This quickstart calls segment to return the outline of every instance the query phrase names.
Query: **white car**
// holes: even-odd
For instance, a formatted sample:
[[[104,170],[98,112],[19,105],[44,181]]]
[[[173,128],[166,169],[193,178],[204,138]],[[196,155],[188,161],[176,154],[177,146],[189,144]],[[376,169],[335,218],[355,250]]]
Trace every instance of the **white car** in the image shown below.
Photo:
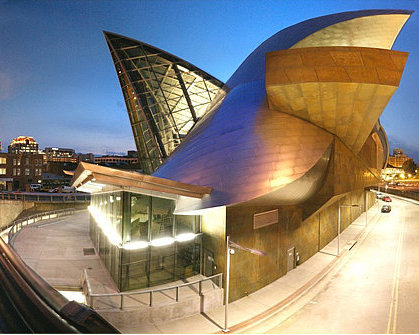
[[[75,188],[73,187],[68,186],[64,186],[61,188],[61,192],[64,193],[73,193],[75,192]]]

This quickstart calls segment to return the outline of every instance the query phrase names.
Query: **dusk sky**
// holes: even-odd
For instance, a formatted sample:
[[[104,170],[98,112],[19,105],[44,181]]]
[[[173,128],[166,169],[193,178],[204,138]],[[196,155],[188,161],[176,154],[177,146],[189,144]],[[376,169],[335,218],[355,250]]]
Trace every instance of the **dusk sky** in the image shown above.
[[[150,44],[183,58],[224,82],[226,82],[241,63],[258,45],[277,32],[289,26],[314,17],[346,11],[365,9],[407,9],[416,11],[408,21],[392,49],[410,53],[400,85],[381,116],[381,121],[389,137],[390,148],[401,147],[418,162],[419,154],[419,1],[335,1],[268,1],[254,0],[192,1],[162,1],[158,0],[142,1],[38,1],[0,0],[0,139],[4,152],[13,138],[20,135],[33,136],[42,149],[49,146],[73,148],[78,152],[101,154],[136,150],[122,94],[109,51],[102,33],[103,30],[118,33]]]

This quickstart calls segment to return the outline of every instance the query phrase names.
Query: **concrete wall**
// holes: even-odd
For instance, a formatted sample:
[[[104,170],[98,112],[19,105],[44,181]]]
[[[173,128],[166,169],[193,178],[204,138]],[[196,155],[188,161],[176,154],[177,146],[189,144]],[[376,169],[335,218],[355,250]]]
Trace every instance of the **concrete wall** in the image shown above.
[[[28,209],[34,206],[34,203],[30,202],[15,201],[9,200],[0,200],[0,229],[8,224],[14,220],[26,209]]]
[[[86,209],[89,203],[85,202],[58,202],[54,203],[42,202],[33,202],[6,200],[0,200],[0,229],[16,219],[27,216],[37,213],[57,210],[67,208]]]

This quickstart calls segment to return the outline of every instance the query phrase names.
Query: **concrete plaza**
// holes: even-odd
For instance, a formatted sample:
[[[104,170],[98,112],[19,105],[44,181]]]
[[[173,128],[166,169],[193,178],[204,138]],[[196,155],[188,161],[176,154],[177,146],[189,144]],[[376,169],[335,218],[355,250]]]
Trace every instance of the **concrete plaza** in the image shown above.
[[[229,304],[228,323],[229,329],[233,332],[264,332],[277,325],[269,323],[273,316],[289,313],[298,306],[298,301],[305,301],[301,297],[307,297],[334,269],[358,247],[357,242],[363,240],[380,222],[387,214],[378,212],[382,202],[368,210],[368,223],[366,227],[366,214],[364,213],[340,235],[340,256],[336,258],[337,246],[337,238],[331,242],[322,250],[290,272],[276,281],[256,292]],[[81,211],[70,217],[54,220],[23,229],[15,239],[15,248],[24,260],[29,265],[53,286],[58,288],[73,287],[80,287],[80,283],[83,269],[87,268],[92,284],[92,292],[97,293],[109,293],[117,291],[115,285],[100,259],[97,255],[84,255],[83,250],[93,248],[88,232],[88,215],[86,211]],[[168,322],[142,322],[140,326],[128,323],[124,326],[119,325],[120,331],[124,333],[215,333],[220,332],[224,327],[224,306],[207,312]],[[402,201],[395,201],[394,206]],[[258,329],[257,325],[263,328]],[[268,322],[269,326],[264,323]]]

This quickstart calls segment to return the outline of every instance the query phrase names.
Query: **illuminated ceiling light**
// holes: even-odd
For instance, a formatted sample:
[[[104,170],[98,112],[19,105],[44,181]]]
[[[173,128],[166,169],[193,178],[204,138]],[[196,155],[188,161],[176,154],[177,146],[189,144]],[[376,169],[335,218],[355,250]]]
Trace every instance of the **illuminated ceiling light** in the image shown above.
[[[118,195],[116,198],[117,201],[120,201],[121,199],[120,195],[119,197]]]
[[[103,184],[98,183],[89,181],[87,184],[90,186],[100,188],[102,188],[106,186]]]
[[[176,236],[176,241],[181,242],[189,241],[194,239],[196,235],[197,234],[191,233],[183,233],[185,234],[180,234]]]
[[[165,238],[161,238],[151,241],[150,245],[151,244],[153,246],[164,246],[169,245],[173,243],[174,243],[175,239],[171,237],[163,237]]]
[[[149,243],[145,241],[137,241],[133,242],[129,242],[122,245],[122,248],[128,250],[134,250],[147,248],[149,245]]]

